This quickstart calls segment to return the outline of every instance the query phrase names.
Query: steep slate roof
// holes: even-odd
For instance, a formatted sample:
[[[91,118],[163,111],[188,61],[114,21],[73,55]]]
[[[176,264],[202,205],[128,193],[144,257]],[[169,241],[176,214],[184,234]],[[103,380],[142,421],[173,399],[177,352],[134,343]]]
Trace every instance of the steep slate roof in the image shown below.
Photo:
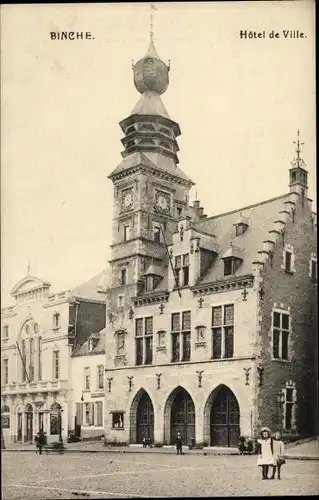
[[[191,225],[193,228],[216,236],[216,239],[219,246],[219,252],[213,264],[201,278],[198,284],[203,284],[225,279],[224,274],[224,264],[222,258],[231,253],[240,255],[243,259],[236,272],[236,276],[242,276],[252,273],[252,264],[258,257],[258,251],[261,250],[263,241],[269,239],[268,231],[274,228],[274,221],[280,219],[280,211],[285,209],[284,202],[289,197],[289,193],[260,203],[208,218],[196,224]],[[248,220],[248,229],[241,235],[236,237],[235,225],[240,219],[240,214]],[[168,285],[168,266],[163,263],[163,269],[165,269],[165,275],[154,291],[164,291]],[[231,252],[231,243],[235,247]]]
[[[161,116],[167,119],[171,119],[170,118],[167,111],[161,99],[159,94],[155,91],[147,90],[143,94],[131,113],[131,116],[136,114],[141,115],[154,115]]]
[[[72,357],[94,355],[101,354],[105,354],[105,337],[106,327],[99,332],[90,334],[86,341],[81,345],[76,346],[72,354]],[[98,339],[98,342],[94,349],[90,350],[88,348],[88,343],[90,339]]]
[[[206,283],[218,280],[224,278],[224,268],[222,258],[230,248],[231,241],[236,247],[243,249],[243,260],[236,273],[238,276],[252,273],[252,262],[256,260],[263,241],[269,239],[268,231],[273,229],[273,222],[280,217],[279,212],[285,208],[283,203],[290,194],[286,194],[279,197],[213,217],[211,217],[195,225],[195,228],[215,235],[220,248],[217,258],[212,266],[199,282]],[[248,219],[249,225],[246,231],[241,236],[236,236],[234,224],[238,222],[240,212],[241,214]]]
[[[106,270],[102,272],[88,280],[88,281],[78,286],[71,291],[72,295],[79,298],[89,299],[96,300],[104,302],[105,300],[105,295],[107,284],[108,278]]]

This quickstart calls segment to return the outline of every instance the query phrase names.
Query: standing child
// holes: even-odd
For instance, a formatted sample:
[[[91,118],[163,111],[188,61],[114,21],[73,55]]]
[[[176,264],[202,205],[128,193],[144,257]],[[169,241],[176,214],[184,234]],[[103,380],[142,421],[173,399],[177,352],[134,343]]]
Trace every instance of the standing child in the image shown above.
[[[261,439],[257,439],[257,450],[258,456],[257,465],[262,467],[262,479],[268,479],[269,466],[274,466],[273,445],[273,440],[271,436],[271,432],[269,428],[265,427],[261,429]]]
[[[271,479],[275,479],[276,468],[277,470],[277,477],[279,480],[281,479],[280,474],[281,466],[283,465],[284,445],[283,441],[281,439],[281,435],[279,431],[278,430],[275,434],[273,441],[273,448],[274,462],[273,471]]]
[[[182,451],[183,439],[180,432],[177,432],[176,439],[176,447],[177,455],[180,454],[182,454]]]

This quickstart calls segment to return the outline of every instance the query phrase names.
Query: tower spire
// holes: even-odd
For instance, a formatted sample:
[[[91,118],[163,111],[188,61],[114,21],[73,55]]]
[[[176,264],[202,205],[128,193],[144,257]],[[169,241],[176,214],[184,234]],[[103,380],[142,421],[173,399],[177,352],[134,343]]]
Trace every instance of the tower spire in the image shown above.
[[[296,145],[295,151],[296,155],[291,163],[291,167],[289,171],[289,186],[291,192],[297,192],[305,197],[307,194],[308,184],[308,180],[307,178],[308,174],[306,170],[306,165],[304,161],[301,157],[301,147],[305,144],[302,142],[300,142],[300,133],[298,128],[297,133],[297,140],[292,142]]]

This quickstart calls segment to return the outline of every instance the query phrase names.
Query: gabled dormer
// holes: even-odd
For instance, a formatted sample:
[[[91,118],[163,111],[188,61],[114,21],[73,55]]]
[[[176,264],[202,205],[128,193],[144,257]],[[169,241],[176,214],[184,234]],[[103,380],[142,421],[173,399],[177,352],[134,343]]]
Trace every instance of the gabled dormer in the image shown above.
[[[222,259],[224,263],[224,276],[233,276],[243,261],[244,257],[244,250],[236,246],[231,243],[230,246],[227,251],[223,254]]]
[[[240,236],[245,233],[249,226],[249,220],[240,213],[238,218],[234,224],[235,232],[235,236]]]
[[[154,290],[163,277],[164,275],[164,271],[161,267],[157,265],[151,264],[143,274],[144,282],[144,292],[150,292],[154,291]]]

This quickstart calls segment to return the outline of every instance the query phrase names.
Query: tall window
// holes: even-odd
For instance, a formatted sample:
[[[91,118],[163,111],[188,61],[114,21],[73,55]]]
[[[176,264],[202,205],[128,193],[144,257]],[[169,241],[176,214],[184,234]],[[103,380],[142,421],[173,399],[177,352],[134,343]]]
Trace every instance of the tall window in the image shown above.
[[[54,380],[58,380],[60,376],[60,367],[59,350],[55,350],[54,352],[53,350],[53,378]]]
[[[283,313],[275,311],[273,313],[273,359],[281,359],[288,360],[288,350],[289,328],[289,313]]]
[[[292,269],[292,252],[286,250],[285,253],[284,263],[285,271],[291,271]]]
[[[121,285],[125,285],[127,282],[127,271],[126,269],[122,269],[121,272]]]
[[[39,337],[38,340],[38,379],[41,380],[42,380],[42,337]]]
[[[3,378],[3,384],[6,385],[9,383],[8,363],[8,359],[7,358],[2,360]]]
[[[56,313],[53,314],[53,329],[59,328],[60,324],[60,314],[56,312]]]
[[[30,355],[29,362],[29,380],[32,381],[34,380],[34,374],[35,376],[34,369],[34,342],[33,338],[30,338],[29,341],[29,357]]]
[[[147,317],[145,318],[137,318],[135,322],[135,331],[136,353],[136,365],[147,364],[152,364],[153,358],[153,317]]]
[[[184,254],[179,256],[175,256],[175,273],[177,281],[178,286],[187,286],[189,283],[189,254]]]
[[[234,349],[234,307],[233,303],[228,305],[215,307],[212,308],[212,359],[228,358],[232,358]]]
[[[26,374],[26,341],[24,338],[21,343],[21,353],[22,361],[21,359],[22,369],[22,381],[25,382],[27,377]]]
[[[160,243],[161,239],[161,228],[159,224],[153,224],[153,241]]]
[[[123,240],[126,241],[130,239],[130,226],[128,225],[124,225],[123,228]]]
[[[315,253],[313,253],[312,252],[311,257],[309,264],[309,277],[314,281],[318,280],[317,279],[317,257]]]
[[[94,403],[84,403],[84,425],[93,426],[94,424]]]
[[[191,311],[186,311],[181,313],[173,313],[171,317],[171,324],[172,346],[172,362],[185,361],[189,361],[191,356]]]
[[[98,365],[97,370],[97,388],[99,389],[103,389],[104,387],[104,365]]]
[[[146,283],[145,281],[146,286],[146,290],[147,292],[152,291],[153,291],[153,289],[154,277],[150,275],[146,277]]]
[[[225,258],[224,261],[224,276],[226,276],[234,274],[235,270],[235,262],[233,258]]]
[[[90,367],[85,367],[84,370],[84,390],[90,390]]]
[[[9,327],[8,325],[4,325],[2,331],[2,335],[3,339],[7,339],[9,336]]]

